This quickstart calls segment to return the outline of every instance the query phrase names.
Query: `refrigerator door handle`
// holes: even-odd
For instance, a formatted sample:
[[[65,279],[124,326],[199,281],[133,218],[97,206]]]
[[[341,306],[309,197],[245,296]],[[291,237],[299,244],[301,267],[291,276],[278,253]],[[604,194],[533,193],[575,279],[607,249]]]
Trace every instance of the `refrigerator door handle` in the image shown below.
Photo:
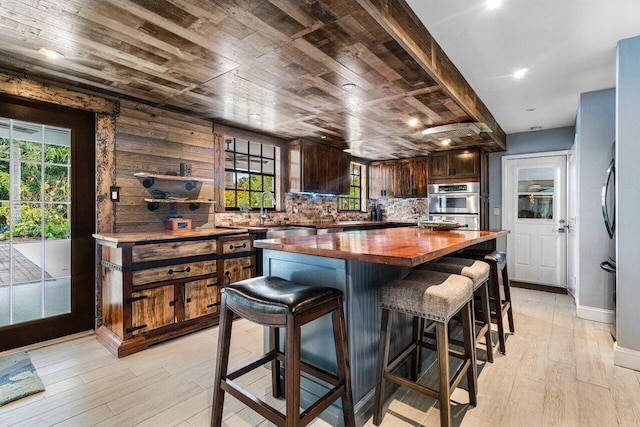
[[[607,174],[603,185],[602,192],[602,211],[606,229],[610,238],[614,238],[615,228],[615,202],[611,204],[613,212],[609,213],[607,206],[607,198],[609,190],[609,184],[612,179],[615,186],[615,160],[612,160],[607,170]]]

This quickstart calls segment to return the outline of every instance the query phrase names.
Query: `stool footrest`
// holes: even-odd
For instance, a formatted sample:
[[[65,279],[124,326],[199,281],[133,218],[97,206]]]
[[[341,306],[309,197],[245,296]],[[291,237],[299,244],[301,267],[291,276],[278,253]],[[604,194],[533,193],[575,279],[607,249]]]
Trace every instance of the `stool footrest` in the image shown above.
[[[276,356],[274,352],[269,352],[258,358],[253,360],[238,368],[228,373],[225,377],[231,380],[235,379],[263,365],[268,362],[272,361]]]
[[[280,412],[271,406],[249,394],[243,389],[234,383],[235,382],[228,380],[221,380],[220,387],[221,389],[233,396],[247,406],[251,408],[268,420],[276,425],[283,426],[286,420],[285,416]]]
[[[300,370],[317,378],[331,385],[336,386],[340,381],[338,377],[334,374],[305,362],[300,360]]]
[[[337,385],[319,399],[306,410],[301,414],[300,425],[303,426],[308,424],[314,419],[318,416],[340,396],[344,393],[344,382],[339,382],[341,383]]]

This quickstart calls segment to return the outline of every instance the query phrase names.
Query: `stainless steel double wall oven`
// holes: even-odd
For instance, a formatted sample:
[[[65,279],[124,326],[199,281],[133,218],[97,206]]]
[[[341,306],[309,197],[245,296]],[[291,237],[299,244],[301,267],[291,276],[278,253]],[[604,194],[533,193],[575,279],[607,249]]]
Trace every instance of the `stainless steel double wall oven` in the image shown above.
[[[429,202],[429,220],[436,220],[443,219],[452,220],[464,225],[466,228],[476,230],[480,229],[479,213],[480,213],[480,182],[468,182],[466,183],[444,184],[431,184],[428,186]]]

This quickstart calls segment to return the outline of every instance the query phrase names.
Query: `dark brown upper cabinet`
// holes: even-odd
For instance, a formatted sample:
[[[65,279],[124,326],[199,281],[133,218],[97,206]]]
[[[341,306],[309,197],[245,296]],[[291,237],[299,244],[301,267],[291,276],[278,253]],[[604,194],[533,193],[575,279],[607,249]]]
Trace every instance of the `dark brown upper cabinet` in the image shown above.
[[[418,158],[384,161],[378,161],[372,162],[369,166],[369,198],[390,197],[426,197],[427,193],[427,180],[428,162],[426,157],[419,157]]]
[[[322,144],[301,140],[295,140],[290,143],[289,158],[289,192],[309,192],[329,194],[347,194],[349,190],[350,168],[351,155],[339,149]]]
[[[445,151],[433,153],[428,156],[429,162],[429,182],[435,183],[463,179],[469,179],[476,180],[480,179],[481,172],[480,161],[480,153],[479,149],[466,149],[462,150]]]

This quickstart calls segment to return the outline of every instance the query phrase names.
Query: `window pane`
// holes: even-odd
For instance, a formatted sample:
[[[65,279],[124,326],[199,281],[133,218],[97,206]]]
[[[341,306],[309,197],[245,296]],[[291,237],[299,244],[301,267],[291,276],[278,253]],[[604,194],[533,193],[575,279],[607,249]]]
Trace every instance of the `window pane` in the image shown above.
[[[229,189],[235,189],[236,183],[236,173],[234,172],[225,172],[225,187]]]
[[[10,202],[0,202],[0,242],[4,241],[9,239],[9,230],[11,214],[10,213]],[[2,255],[0,253],[0,259],[2,259]],[[0,261],[0,270],[2,265]],[[2,283],[1,279],[0,283]],[[1,271],[0,274],[1,277]]]
[[[37,124],[25,122],[17,121],[13,121],[13,137],[14,141],[28,141],[37,142],[39,146],[43,139],[42,136],[42,126]]]
[[[13,302],[13,324],[17,323],[42,318],[42,300],[41,296],[42,292],[42,284],[39,277],[37,283],[26,283],[12,286],[13,294],[12,300]]]
[[[259,208],[260,207],[260,203],[261,193],[259,192],[252,192],[251,195],[251,207],[255,208]],[[264,208],[268,208],[273,207],[271,201],[268,197],[265,197],[264,202]]]
[[[23,201],[41,201],[41,164],[28,163],[24,162],[17,162],[13,165],[20,169],[21,182],[20,183],[20,194],[19,199]]]
[[[45,239],[49,240],[62,239],[66,239],[70,238],[70,223],[68,210],[70,206],[67,204],[45,204]]]
[[[41,238],[42,230],[42,203],[25,203],[23,204],[13,204],[12,207],[11,225],[14,239],[27,241],[30,240],[38,240]]]
[[[47,144],[45,147],[45,162],[51,163],[64,164],[70,164],[70,147]]]
[[[11,177],[9,173],[9,162],[0,160],[0,200],[10,200],[10,193]]]
[[[274,192],[275,190],[275,181],[274,177],[268,176],[264,176],[263,179],[263,190],[265,191],[269,191]]]
[[[225,190],[225,206],[228,207],[237,207],[236,200],[236,194],[235,190]]]
[[[225,169],[234,169],[234,153],[225,151],[224,155],[225,157]]]
[[[249,183],[250,185],[249,178],[249,174],[243,173],[238,173],[237,176],[238,181],[237,184],[237,189],[240,190],[249,190]]]
[[[7,138],[0,138],[0,159],[9,159],[10,157],[10,140]],[[0,130],[2,130],[2,128],[0,125]],[[1,125],[1,120],[0,123]]]
[[[63,314],[71,312],[71,293],[70,277],[46,280],[44,284],[44,313],[45,317]]]
[[[248,145],[249,145],[248,141],[236,139],[235,144],[235,151],[238,153],[243,153],[248,154]]]
[[[271,159],[275,159],[275,147],[270,145],[264,144],[262,146],[262,152],[263,157]]]
[[[553,195],[537,195],[532,194],[528,195],[518,195],[518,218],[553,219]]]
[[[236,162],[235,169],[239,171],[248,171],[249,169],[248,156],[246,155],[240,154],[236,154]]]
[[[263,160],[263,164],[262,165],[263,169],[263,173],[268,174],[274,175],[275,173],[275,160]]]
[[[71,198],[71,190],[68,177],[69,172],[69,168],[65,166],[61,166],[45,165],[45,182],[44,186],[45,194],[45,201],[66,201],[70,202]]]
[[[249,192],[247,191],[238,191],[237,194],[237,199],[238,207],[242,209],[246,209],[250,206],[249,199]]]
[[[23,160],[40,161],[42,160],[42,144],[37,142],[25,141],[14,141],[14,145],[18,151],[19,159]]]
[[[262,192],[262,175],[253,175],[252,173],[250,180],[250,190],[255,191]]]
[[[251,142],[249,144],[249,154],[257,156],[260,156],[261,154],[261,143]]]
[[[255,157],[251,156],[250,159],[250,171],[254,173],[261,173],[261,160],[259,157]]]

